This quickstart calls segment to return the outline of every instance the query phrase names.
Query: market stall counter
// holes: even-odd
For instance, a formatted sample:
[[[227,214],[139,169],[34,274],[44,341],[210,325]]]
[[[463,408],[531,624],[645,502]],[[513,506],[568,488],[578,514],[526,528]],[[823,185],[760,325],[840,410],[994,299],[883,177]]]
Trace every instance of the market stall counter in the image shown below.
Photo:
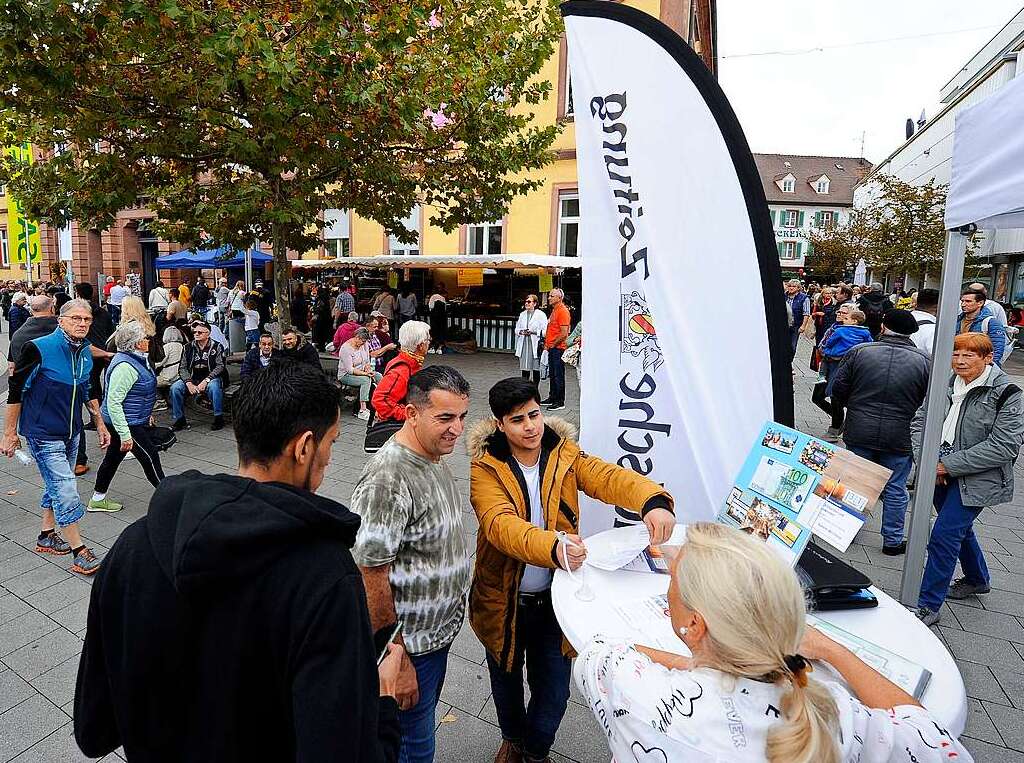
[[[686,645],[674,635],[668,617],[631,615],[641,611],[645,603],[666,593],[671,579],[668,575],[625,570],[605,571],[586,564],[572,576],[561,570],[556,570],[552,586],[553,607],[564,634],[575,649],[580,650],[597,634],[625,639],[688,656]],[[931,675],[920,701],[946,729],[959,737],[966,724],[967,706],[965,687],[957,666],[941,641],[908,610],[879,589],[872,587],[871,592],[879,599],[877,608],[845,611],[815,612],[814,617],[905,658],[930,671]],[[886,666],[875,664],[884,674]],[[583,598],[576,596],[582,587]]]

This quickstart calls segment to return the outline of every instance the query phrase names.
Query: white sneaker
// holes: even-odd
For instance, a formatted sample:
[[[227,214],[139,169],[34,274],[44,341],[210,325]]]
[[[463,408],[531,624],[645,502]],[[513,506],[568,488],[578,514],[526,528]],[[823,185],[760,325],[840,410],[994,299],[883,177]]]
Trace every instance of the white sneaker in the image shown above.
[[[364,421],[369,419],[370,415],[368,410],[362,410],[355,414],[356,417]]]

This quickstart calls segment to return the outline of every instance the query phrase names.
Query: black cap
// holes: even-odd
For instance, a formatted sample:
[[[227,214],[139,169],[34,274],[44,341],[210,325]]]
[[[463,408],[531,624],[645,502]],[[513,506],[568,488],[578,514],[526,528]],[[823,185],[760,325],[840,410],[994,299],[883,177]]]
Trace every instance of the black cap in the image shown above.
[[[882,322],[884,327],[894,332],[905,335],[909,335],[915,333],[918,329],[918,325],[916,320],[913,316],[910,311],[899,309],[890,309],[884,313]]]

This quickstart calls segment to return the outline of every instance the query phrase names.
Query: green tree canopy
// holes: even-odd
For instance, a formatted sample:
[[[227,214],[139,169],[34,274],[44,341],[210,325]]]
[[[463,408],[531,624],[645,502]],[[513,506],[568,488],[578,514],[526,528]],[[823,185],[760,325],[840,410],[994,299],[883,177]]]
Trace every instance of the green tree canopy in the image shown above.
[[[527,173],[548,163],[556,127],[536,124],[531,107],[546,97],[551,86],[536,77],[562,31],[556,0],[0,0],[0,103],[7,142],[31,141],[50,158],[27,167],[6,157],[0,171],[32,216],[59,226],[71,218],[98,229],[111,225],[117,212],[144,197],[157,216],[153,229],[168,240],[247,246],[256,240],[273,242],[281,320],[288,322],[286,251],[317,247],[322,235],[321,211],[330,208],[351,209],[407,239],[401,220],[417,202],[435,206],[434,223],[449,231],[461,223],[501,217],[511,199],[536,187]]]

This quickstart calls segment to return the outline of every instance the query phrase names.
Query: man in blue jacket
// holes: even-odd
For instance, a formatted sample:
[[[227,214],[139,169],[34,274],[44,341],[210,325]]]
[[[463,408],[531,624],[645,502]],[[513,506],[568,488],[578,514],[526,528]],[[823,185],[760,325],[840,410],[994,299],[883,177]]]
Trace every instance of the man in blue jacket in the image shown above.
[[[1006,339],[1005,327],[986,305],[986,296],[983,290],[968,288],[963,291],[961,297],[961,312],[958,316],[957,323],[957,334],[970,333],[982,333],[987,335],[992,343],[994,350],[994,362],[997,366],[1001,366]]]
[[[96,422],[100,448],[107,448],[109,435],[100,415],[97,389],[90,384],[92,361],[87,337],[92,321],[92,308],[84,299],[72,299],[61,308],[58,328],[53,333],[26,343],[10,380],[6,419],[0,452],[11,458],[20,447],[19,433],[25,436],[30,454],[37,464],[45,486],[40,504],[43,511],[41,532],[37,540],[36,552],[60,555],[73,554],[72,571],[91,576],[99,569],[100,561],[84,543],[77,526],[86,511],[78,492],[73,469],[83,428],[81,403],[84,399]],[[68,540],[62,538],[58,526]]]
[[[786,283],[785,288],[787,311],[790,317],[789,322],[789,331],[791,347],[791,357],[795,355],[800,334],[809,331],[811,326],[811,316],[810,301],[808,295],[802,291],[800,280],[792,279]]]

